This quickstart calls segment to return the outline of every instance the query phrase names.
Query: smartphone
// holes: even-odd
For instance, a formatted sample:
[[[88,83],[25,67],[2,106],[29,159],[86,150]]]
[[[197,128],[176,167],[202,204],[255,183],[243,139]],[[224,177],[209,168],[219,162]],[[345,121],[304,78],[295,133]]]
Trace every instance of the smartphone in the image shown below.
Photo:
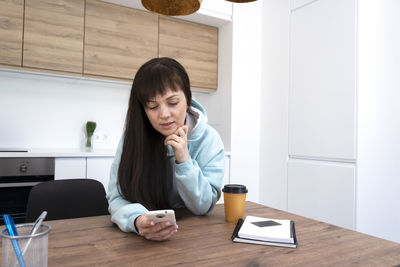
[[[168,210],[155,210],[147,212],[146,215],[149,218],[154,221],[154,223],[164,222],[165,221],[169,221],[171,225],[177,224],[176,223],[175,214],[174,210],[170,209],[166,209]]]

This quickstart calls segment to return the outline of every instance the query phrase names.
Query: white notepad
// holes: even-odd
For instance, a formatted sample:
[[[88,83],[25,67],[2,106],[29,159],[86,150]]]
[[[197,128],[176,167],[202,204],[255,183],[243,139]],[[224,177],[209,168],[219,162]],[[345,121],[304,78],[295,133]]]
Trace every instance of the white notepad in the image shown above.
[[[279,220],[259,217],[253,216],[247,216],[244,221],[238,233],[238,237],[243,238],[257,240],[267,241],[271,242],[290,243],[294,244],[294,236],[292,232],[291,220]]]

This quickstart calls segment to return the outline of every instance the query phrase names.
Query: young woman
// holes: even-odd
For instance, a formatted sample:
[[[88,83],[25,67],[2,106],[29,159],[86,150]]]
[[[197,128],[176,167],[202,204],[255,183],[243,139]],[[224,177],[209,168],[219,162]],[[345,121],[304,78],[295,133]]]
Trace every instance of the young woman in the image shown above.
[[[224,155],[223,144],[219,135],[212,127],[208,125],[205,111],[201,105],[192,99],[189,78],[183,66],[173,59],[169,58],[155,58],[145,63],[138,71],[133,81],[125,125],[125,131],[117,150],[111,169],[109,186],[107,195],[112,221],[117,224],[122,231],[135,232],[147,239],[158,240],[165,240],[178,231],[178,225],[170,225],[166,222],[156,224],[145,216],[149,210],[186,208],[196,215],[203,215],[210,211],[220,197],[222,182],[224,174]]]

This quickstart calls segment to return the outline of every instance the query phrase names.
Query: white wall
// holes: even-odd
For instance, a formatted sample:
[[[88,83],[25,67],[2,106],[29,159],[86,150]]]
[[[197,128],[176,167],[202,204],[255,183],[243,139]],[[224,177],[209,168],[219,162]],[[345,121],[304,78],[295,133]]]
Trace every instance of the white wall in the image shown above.
[[[123,83],[86,80],[75,77],[65,77],[54,75],[46,75],[13,71],[0,70],[0,147],[51,148],[78,148],[83,147],[85,136],[85,127],[86,121],[92,120],[97,122],[96,133],[106,133],[109,139],[108,143],[96,144],[94,147],[115,148],[122,132],[130,88],[129,84]]]
[[[400,21],[398,14],[400,7],[400,1],[394,0],[364,0],[358,1],[359,9],[359,56],[358,69],[359,84],[358,93],[359,97],[358,110],[358,181],[357,204],[357,230],[363,232],[398,242],[400,243],[400,199],[399,195],[400,185],[400,111],[399,107],[400,91],[400,37],[399,33]]]
[[[260,129],[261,133],[260,144],[260,202],[266,205],[283,210],[287,210],[287,171],[288,149],[288,102],[289,80],[289,18],[290,0],[270,0],[264,1],[263,8],[262,69],[261,111],[261,120]]]
[[[233,56],[232,61],[232,103],[231,146],[232,157],[231,162],[231,183],[238,183],[245,184],[249,190],[247,200],[259,202],[259,167],[260,131],[261,63],[262,8],[262,1],[257,1],[244,4],[234,4],[233,9],[233,48],[232,52]]]

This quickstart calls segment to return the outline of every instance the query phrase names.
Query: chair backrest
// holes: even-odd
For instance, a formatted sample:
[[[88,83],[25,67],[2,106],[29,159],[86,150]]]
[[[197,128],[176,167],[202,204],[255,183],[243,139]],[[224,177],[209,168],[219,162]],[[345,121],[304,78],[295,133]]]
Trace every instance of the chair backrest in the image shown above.
[[[66,180],[58,180],[43,182],[33,187],[29,195],[27,207],[27,217],[26,222],[33,222],[40,215],[42,211],[47,211],[47,215],[46,220],[53,220],[75,218],[93,216],[104,215],[108,214],[108,204],[104,187],[99,181],[91,179],[68,179]]]

